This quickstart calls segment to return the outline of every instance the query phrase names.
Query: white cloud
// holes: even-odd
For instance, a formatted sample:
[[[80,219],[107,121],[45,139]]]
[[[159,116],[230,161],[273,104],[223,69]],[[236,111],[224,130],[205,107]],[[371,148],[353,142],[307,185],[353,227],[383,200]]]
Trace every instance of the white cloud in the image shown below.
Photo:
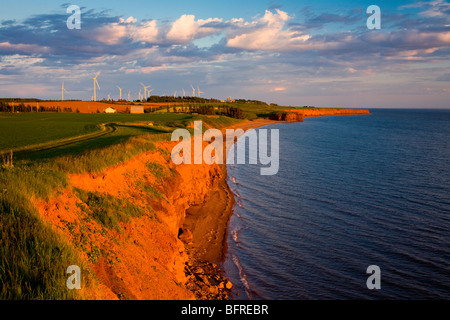
[[[122,18],[119,19],[120,24],[121,23],[125,23],[127,24],[132,23],[136,23],[137,21],[137,19],[136,19],[131,16],[125,20]]]
[[[267,10],[263,17],[251,22],[246,22],[242,19],[234,19],[229,21],[238,28],[231,31],[228,35],[227,45],[230,47],[249,50],[267,50],[282,51],[291,50],[303,45],[311,37],[307,34],[301,33],[295,30],[285,29],[286,22],[291,18],[287,13],[277,9],[275,14]]]
[[[136,42],[157,43],[159,32],[156,20],[147,21],[136,25],[137,20],[130,16],[127,20],[120,18],[118,23],[116,22],[107,24],[96,29],[89,36],[96,41],[109,45],[115,45],[126,39],[131,39]]]
[[[182,15],[181,17],[172,23],[171,27],[166,36],[169,41],[172,41],[180,44],[184,43],[188,43],[193,40],[201,38],[222,32],[221,28],[217,28],[210,26],[206,26],[209,24],[219,23],[224,20],[217,18],[209,18],[205,20],[202,19],[196,20],[194,15]]]
[[[153,43],[157,42],[159,32],[156,20],[152,20],[139,24],[140,25],[133,27],[130,31],[131,35],[130,33],[131,38],[135,41],[140,41],[148,43]]]
[[[129,32],[128,31],[128,27],[125,25],[117,23],[112,23],[105,25],[96,29],[92,31],[91,37],[95,40],[102,43],[109,45],[117,44],[123,39],[128,36]]]
[[[0,62],[0,68],[9,65],[13,65],[16,67],[28,67],[34,64],[39,63],[41,63],[45,60],[42,58],[36,58],[18,54],[13,54],[15,55],[5,56],[1,57]],[[2,43],[0,43],[0,48],[2,47]]]
[[[287,90],[285,87],[277,87],[270,89],[270,92],[283,92]]]

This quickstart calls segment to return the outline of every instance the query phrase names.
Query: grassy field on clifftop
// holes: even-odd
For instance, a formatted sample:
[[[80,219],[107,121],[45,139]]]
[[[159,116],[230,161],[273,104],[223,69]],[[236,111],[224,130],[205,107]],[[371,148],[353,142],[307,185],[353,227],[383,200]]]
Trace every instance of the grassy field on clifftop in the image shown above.
[[[68,187],[68,173],[100,172],[106,168],[126,161],[144,152],[154,150],[156,142],[170,140],[171,132],[176,128],[186,128],[193,120],[201,120],[212,127],[219,128],[241,121],[225,117],[212,117],[197,115],[175,114],[144,114],[140,115],[120,114],[33,113],[13,114],[3,113],[0,117],[0,185],[0,299],[78,299],[77,293],[66,288],[66,267],[75,264],[85,268],[77,251],[67,244],[40,216],[30,199],[49,199]],[[139,209],[129,204],[125,204],[114,197],[102,197],[96,194],[79,191],[80,197],[93,211],[93,217],[109,228],[117,228],[117,222],[140,214]],[[105,212],[114,212],[110,219],[104,216]],[[10,150],[13,150],[13,160],[10,159]]]

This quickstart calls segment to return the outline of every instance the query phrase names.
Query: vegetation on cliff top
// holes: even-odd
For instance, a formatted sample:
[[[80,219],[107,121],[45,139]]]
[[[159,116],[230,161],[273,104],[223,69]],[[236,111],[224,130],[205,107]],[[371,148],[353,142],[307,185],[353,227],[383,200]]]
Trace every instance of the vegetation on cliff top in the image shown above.
[[[116,165],[144,152],[155,150],[157,141],[167,141],[175,127],[187,128],[193,120],[201,120],[208,125],[219,128],[235,123],[240,120],[223,117],[210,117],[198,115],[160,114],[129,115],[79,114],[49,113],[37,113],[33,114],[0,114],[0,132],[4,138],[0,143],[0,150],[8,151],[0,155],[0,233],[1,237],[0,256],[0,299],[71,299],[78,298],[77,293],[66,288],[66,267],[74,264],[83,267],[84,274],[91,274],[84,265],[77,250],[66,243],[39,215],[32,203],[31,199],[48,199],[58,195],[60,191],[69,187],[67,175],[72,173],[99,172],[110,166]],[[83,208],[90,217],[106,227],[119,230],[119,222],[123,222],[142,213],[138,206],[111,196],[78,189],[74,192],[85,205]],[[104,135],[82,138],[100,129],[100,124],[111,120],[112,131]],[[147,167],[154,171],[155,179],[160,179],[167,174],[159,165],[149,163]],[[151,197],[160,197],[159,191],[149,184],[145,189]],[[12,162],[8,148],[26,147],[14,153]],[[68,140],[74,135],[81,135],[80,140]]]
[[[124,162],[144,152],[156,150],[156,143],[169,140],[174,128],[191,128],[191,122],[201,119],[205,125],[214,128],[222,128],[243,121],[235,118],[254,119],[260,117],[266,118],[275,112],[283,112],[287,107],[245,101],[238,101],[225,108],[221,104],[199,107],[184,115],[180,106],[167,110],[162,109],[155,113],[137,114],[17,113],[0,113],[0,208],[0,282],[1,286],[0,299],[69,299],[78,298],[77,294],[65,287],[67,265],[78,264],[89,274],[78,252],[61,238],[39,215],[31,199],[48,199],[58,196],[61,191],[70,188],[68,174],[97,173],[107,168]],[[142,214],[142,208],[111,196],[74,188],[74,192],[81,201],[86,214],[106,228],[120,230],[119,223]],[[159,183],[172,172],[156,163],[147,163],[147,167]],[[142,189],[151,197],[165,200],[156,186],[145,184]],[[205,111],[211,116],[194,114]],[[229,114],[231,118],[219,114]]]

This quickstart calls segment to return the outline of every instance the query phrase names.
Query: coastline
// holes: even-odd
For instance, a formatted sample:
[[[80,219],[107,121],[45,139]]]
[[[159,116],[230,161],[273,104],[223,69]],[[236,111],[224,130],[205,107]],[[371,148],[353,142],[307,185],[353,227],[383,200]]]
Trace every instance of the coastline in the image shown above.
[[[170,152],[175,142],[159,142],[155,151],[146,152],[125,162],[96,173],[68,174],[68,188],[58,191],[51,199],[31,199],[40,215],[77,253],[84,262],[90,275],[85,287],[80,291],[80,298],[105,300],[120,299],[145,300],[177,300],[200,299],[215,300],[228,299],[233,286],[231,282],[223,276],[223,264],[226,252],[229,221],[233,213],[234,197],[227,182],[227,164],[176,165],[171,161]],[[95,195],[99,197],[132,204],[141,208],[141,214],[126,221],[119,222],[116,228],[111,228],[92,218],[92,210],[96,210],[96,203],[91,203],[83,194]],[[248,120],[220,129],[223,134],[229,129],[241,129],[245,131],[267,125],[287,122],[262,119]],[[154,167],[159,168],[159,173],[164,179],[155,174]]]
[[[184,242],[189,259],[186,270],[186,274],[190,280],[191,284],[190,288],[197,298],[204,299],[207,294],[213,299],[228,299],[232,285],[229,279],[224,277],[223,265],[227,249],[227,239],[230,219],[233,214],[233,209],[235,202],[234,196],[227,182],[227,164],[219,165],[222,174],[218,183],[212,187],[207,197],[202,204],[189,207],[186,211],[186,215],[180,239]],[[370,114],[369,110],[359,109],[322,109],[317,112],[305,112],[300,121],[305,117],[312,117],[346,115],[363,115]],[[254,121],[248,120],[238,124],[221,129],[224,138],[226,129],[241,129],[245,131],[277,123],[290,123],[299,121],[259,119]],[[224,292],[219,290],[224,288],[224,283],[228,290]],[[224,149],[226,149],[226,144],[224,140]]]
[[[186,274],[189,279],[189,287],[194,293],[197,299],[211,298],[217,300],[228,299],[232,283],[223,276],[223,265],[227,249],[227,241],[229,221],[233,213],[233,209],[235,202],[234,196],[227,182],[227,164],[218,165],[221,173],[219,179],[211,188],[203,203],[191,206],[187,209],[185,219],[182,225],[182,231],[179,237],[183,242],[189,258],[186,269]],[[263,126],[283,122],[280,121],[260,119],[253,121],[245,121],[235,125],[224,128],[221,130],[224,135],[226,129],[241,129],[245,131]],[[226,149],[226,145],[224,140],[224,149]]]

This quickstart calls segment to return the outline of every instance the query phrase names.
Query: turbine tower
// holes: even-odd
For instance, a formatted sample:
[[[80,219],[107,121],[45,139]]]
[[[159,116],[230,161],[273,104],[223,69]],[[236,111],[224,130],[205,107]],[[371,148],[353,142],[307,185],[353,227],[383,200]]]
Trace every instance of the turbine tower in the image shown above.
[[[150,88],[151,86],[152,85],[146,86],[141,82],[140,84],[144,87],[144,98],[147,99],[147,88]]]
[[[198,87],[197,88],[198,97],[201,97],[199,96],[203,93],[206,93],[199,90],[201,89]]]
[[[96,76],[93,78],[92,78],[94,81],[94,92],[93,101],[96,101],[96,86],[98,86],[99,91],[100,89],[99,85],[97,79],[97,78],[100,73],[99,71]]]
[[[120,93],[120,97],[119,101],[123,100],[122,99],[122,87],[121,89],[118,85],[117,88],[119,89]]]
[[[64,86],[64,82],[62,82],[62,86],[61,91],[62,97],[61,101],[64,101],[64,93],[65,89]]]
[[[130,101],[130,92],[128,92],[128,101]]]
[[[185,92],[184,87],[182,91],[183,91],[183,99],[185,96]]]
[[[193,91],[193,92],[192,96],[195,97],[195,92],[196,92],[195,88],[191,85],[191,87]]]

